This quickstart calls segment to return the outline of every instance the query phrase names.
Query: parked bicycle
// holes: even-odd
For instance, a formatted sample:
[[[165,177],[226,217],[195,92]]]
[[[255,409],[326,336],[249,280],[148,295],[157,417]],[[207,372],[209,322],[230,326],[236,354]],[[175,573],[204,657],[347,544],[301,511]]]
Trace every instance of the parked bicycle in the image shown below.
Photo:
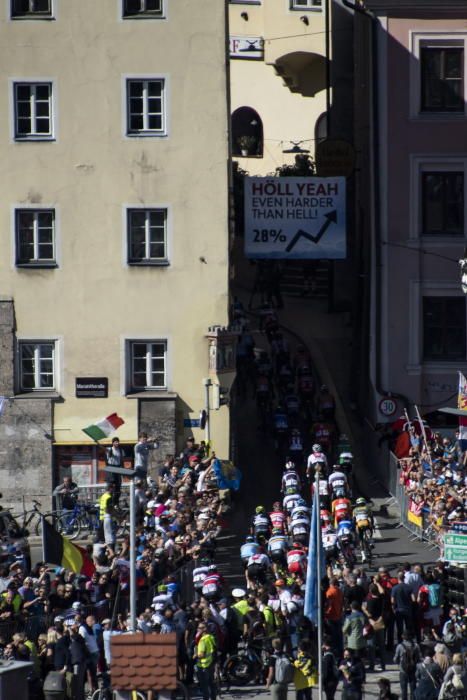
[[[57,517],[57,511],[50,511],[46,513],[42,513],[40,509],[42,505],[38,500],[32,500],[33,507],[28,510],[24,509],[22,513],[13,515],[21,524],[22,530],[27,530],[37,536],[41,535],[42,529],[41,531],[42,516],[45,517],[48,522],[53,525]]]
[[[228,683],[243,686],[255,681],[262,683],[269,662],[270,652],[265,648],[263,639],[261,648],[256,644],[247,643],[242,647],[240,647],[238,653],[228,658],[223,668],[222,673]]]
[[[56,520],[55,526],[58,531],[72,540],[77,539],[81,533],[87,537],[98,533],[100,529],[99,510],[98,506],[85,504],[77,502],[72,510],[63,512]],[[115,509],[116,533],[117,537],[121,537],[128,533],[129,529],[129,514],[128,509]]]

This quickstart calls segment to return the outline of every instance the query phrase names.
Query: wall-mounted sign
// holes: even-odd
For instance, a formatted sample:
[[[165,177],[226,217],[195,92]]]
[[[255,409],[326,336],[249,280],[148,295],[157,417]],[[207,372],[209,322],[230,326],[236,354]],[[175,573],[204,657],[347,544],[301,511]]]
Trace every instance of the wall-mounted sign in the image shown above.
[[[262,37],[252,37],[230,36],[229,44],[230,50],[230,58],[249,59],[262,59],[264,54],[264,43]]]
[[[76,378],[76,398],[108,398],[108,377],[86,377],[84,378]]]
[[[245,234],[245,253],[249,258],[301,259],[342,259],[346,257],[346,183],[343,177],[328,178],[310,177],[245,177],[244,184]]]
[[[315,159],[318,175],[324,177],[344,176],[348,177],[353,173],[355,166],[355,151],[351,143],[343,140],[336,140],[326,139],[316,145]]]

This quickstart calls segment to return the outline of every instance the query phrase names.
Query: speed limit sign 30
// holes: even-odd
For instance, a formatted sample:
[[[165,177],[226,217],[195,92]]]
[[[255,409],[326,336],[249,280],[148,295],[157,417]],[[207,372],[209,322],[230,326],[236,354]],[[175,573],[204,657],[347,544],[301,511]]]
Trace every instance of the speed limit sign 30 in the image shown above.
[[[396,413],[397,409],[397,403],[393,398],[389,397],[385,397],[380,400],[379,405],[379,410],[381,414],[388,417],[392,416]]]

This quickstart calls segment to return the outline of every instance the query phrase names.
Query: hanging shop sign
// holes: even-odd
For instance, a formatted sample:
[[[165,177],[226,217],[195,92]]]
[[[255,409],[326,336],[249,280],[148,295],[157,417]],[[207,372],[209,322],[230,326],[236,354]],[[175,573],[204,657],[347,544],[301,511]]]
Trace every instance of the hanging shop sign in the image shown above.
[[[229,47],[230,58],[247,59],[262,59],[264,55],[264,43],[262,37],[230,36]]]

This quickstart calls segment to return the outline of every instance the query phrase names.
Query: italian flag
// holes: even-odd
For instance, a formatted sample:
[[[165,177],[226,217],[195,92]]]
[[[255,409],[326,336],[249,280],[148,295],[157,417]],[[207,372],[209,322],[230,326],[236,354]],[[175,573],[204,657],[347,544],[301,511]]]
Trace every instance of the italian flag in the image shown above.
[[[92,439],[97,442],[98,441],[108,437],[124,423],[124,420],[115,413],[114,413],[99,421],[83,429],[82,430]]]

